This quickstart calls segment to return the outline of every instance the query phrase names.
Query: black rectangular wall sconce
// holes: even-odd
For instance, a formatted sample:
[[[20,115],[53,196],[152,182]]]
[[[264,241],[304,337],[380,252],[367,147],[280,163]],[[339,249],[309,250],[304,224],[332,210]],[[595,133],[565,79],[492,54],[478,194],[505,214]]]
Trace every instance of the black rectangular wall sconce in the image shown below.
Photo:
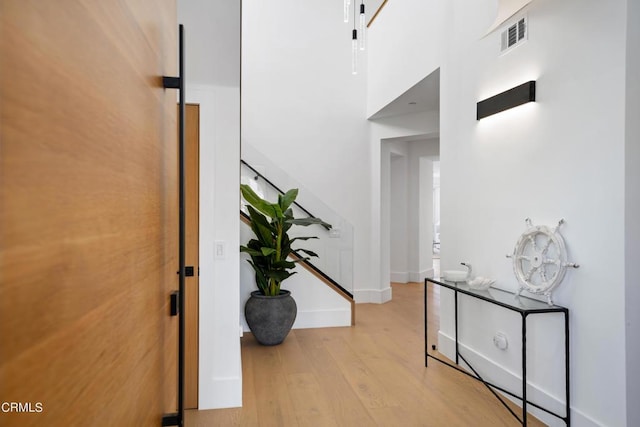
[[[477,120],[479,120],[486,117],[526,103],[535,101],[536,83],[535,81],[530,81],[501,93],[481,101],[477,103]]]

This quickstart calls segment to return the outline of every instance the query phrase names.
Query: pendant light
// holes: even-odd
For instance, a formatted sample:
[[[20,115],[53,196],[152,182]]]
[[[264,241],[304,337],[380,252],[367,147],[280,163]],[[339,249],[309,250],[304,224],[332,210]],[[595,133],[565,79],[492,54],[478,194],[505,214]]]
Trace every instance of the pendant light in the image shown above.
[[[357,50],[365,50],[366,24],[365,5],[363,0],[362,0],[359,8],[358,23],[356,23],[356,0],[353,0],[353,19],[352,42],[352,74],[357,74],[358,58]],[[344,22],[349,23],[349,11],[352,0],[344,0]]]
[[[355,75],[357,74],[358,50],[358,32],[356,28],[356,4],[354,0],[353,10],[354,9],[352,37],[352,74]]]
[[[357,29],[354,28],[352,31],[352,74],[356,75],[357,73],[358,46]]]
[[[365,10],[365,6],[363,1],[362,0],[360,7],[359,21],[360,27],[359,31],[360,33],[359,46],[360,50],[365,50],[365,37],[366,27]]]

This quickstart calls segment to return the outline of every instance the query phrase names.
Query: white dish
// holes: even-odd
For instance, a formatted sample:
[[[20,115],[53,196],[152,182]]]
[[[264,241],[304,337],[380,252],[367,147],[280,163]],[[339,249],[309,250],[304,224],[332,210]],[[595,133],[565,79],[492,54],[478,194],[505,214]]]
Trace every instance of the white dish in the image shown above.
[[[446,270],[442,272],[442,277],[445,281],[458,282],[463,282],[467,280],[468,276],[468,271],[454,270]]]

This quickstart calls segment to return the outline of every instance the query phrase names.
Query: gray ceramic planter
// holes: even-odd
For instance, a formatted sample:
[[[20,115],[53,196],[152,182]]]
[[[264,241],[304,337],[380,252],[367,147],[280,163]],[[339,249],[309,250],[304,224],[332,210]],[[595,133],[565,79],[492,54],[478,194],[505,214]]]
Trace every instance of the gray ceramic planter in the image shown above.
[[[276,345],[282,343],[288,334],[295,320],[297,313],[297,306],[289,291],[285,290],[281,290],[279,296],[264,296],[258,291],[253,291],[250,298],[245,305],[245,315],[248,325],[256,339],[260,344],[267,345]]]

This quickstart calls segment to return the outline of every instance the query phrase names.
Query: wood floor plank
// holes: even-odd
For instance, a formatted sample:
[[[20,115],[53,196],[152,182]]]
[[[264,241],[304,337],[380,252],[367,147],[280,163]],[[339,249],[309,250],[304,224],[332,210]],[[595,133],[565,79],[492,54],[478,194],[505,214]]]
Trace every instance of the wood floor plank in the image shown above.
[[[254,369],[253,379],[256,396],[256,403],[259,425],[264,427],[279,426],[293,426],[297,425],[295,414],[285,375],[285,370],[282,365],[278,346],[256,346],[254,356],[260,365],[259,369]]]
[[[369,369],[352,349],[344,339],[326,341],[325,345],[336,361],[344,376],[361,400],[364,406],[369,409],[376,408],[398,406],[400,401],[389,392],[387,387],[381,383],[375,372]]]
[[[252,336],[246,336],[242,339],[243,355],[242,353],[243,371],[243,407],[239,419],[240,423],[236,425],[245,426],[255,426],[259,425],[257,407],[257,401],[260,397],[256,392],[254,379],[256,369],[263,369],[255,358],[255,351],[251,351],[253,347],[258,347],[260,346]],[[218,424],[209,423],[209,426]],[[222,423],[218,425],[228,425]]]
[[[297,391],[291,397],[297,420],[299,426],[320,426],[334,427],[338,425],[333,415],[329,401],[328,396],[321,392],[321,387],[315,374],[310,373],[287,374],[287,381],[289,388]]]
[[[295,331],[302,349],[307,357],[308,363],[312,366],[317,376],[323,394],[330,397],[329,401],[333,415],[340,425],[349,426],[365,426],[374,425],[374,421],[367,411],[358,395],[347,381],[331,355],[324,346],[323,340],[319,339],[320,335],[314,328],[302,331]]]
[[[285,342],[277,347],[283,371],[288,374],[305,374],[312,373],[312,367],[307,359],[305,354],[300,346],[296,333],[290,333]]]

